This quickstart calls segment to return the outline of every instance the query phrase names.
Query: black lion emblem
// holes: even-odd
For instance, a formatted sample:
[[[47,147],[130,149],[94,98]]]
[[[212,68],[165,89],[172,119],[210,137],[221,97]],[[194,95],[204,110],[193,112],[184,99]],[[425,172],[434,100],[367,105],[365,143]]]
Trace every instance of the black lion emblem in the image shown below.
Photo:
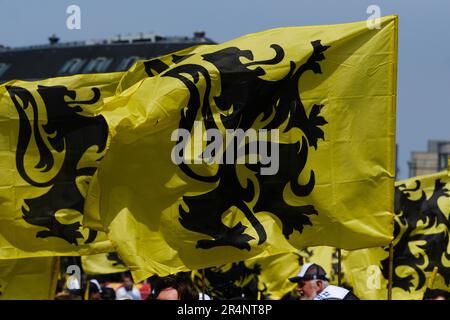
[[[107,260],[111,261],[112,263],[113,261],[112,266],[116,267],[119,266],[125,266],[124,262],[121,260],[117,252],[112,252],[107,254]]]
[[[248,267],[244,261],[233,263],[218,267],[207,268],[196,272],[194,278],[194,283],[198,290],[202,292],[205,291],[212,297],[216,299],[230,299],[243,298],[251,300],[256,300],[258,297],[258,287],[259,279],[258,277],[261,273],[261,266],[255,263],[252,267]]]
[[[190,178],[217,186],[212,190],[204,194],[194,196],[186,195],[182,198],[185,205],[179,207],[179,220],[183,227],[189,230],[207,235],[208,239],[202,239],[197,242],[196,247],[205,249],[221,246],[231,246],[236,248],[250,250],[249,242],[255,238],[246,232],[246,227],[240,222],[231,228],[222,223],[222,214],[234,207],[241,211],[251,224],[258,236],[258,244],[264,243],[267,237],[266,232],[256,215],[260,212],[270,212],[280,220],[283,234],[287,239],[295,231],[302,232],[305,225],[312,225],[308,215],[319,214],[313,205],[295,205],[286,202],[282,193],[288,187],[296,197],[305,197],[311,193],[315,185],[315,174],[312,169],[305,184],[298,183],[299,177],[306,165],[310,146],[317,150],[318,139],[324,140],[324,132],[320,127],[328,123],[320,113],[323,105],[314,104],[308,115],[299,93],[299,81],[306,72],[321,73],[319,62],[325,59],[324,52],[330,47],[322,45],[319,40],[311,42],[313,51],[305,63],[298,65],[291,60],[289,71],[281,80],[269,81],[262,78],[265,74],[263,65],[276,65],[286,58],[283,48],[276,44],[270,45],[275,54],[271,59],[259,61],[254,60],[252,51],[231,47],[225,48],[215,52],[202,55],[203,60],[216,68],[220,81],[220,95],[212,97],[212,77],[206,68],[197,64],[177,64],[188,57],[173,57],[174,65],[170,68],[162,62],[154,59],[146,63],[146,69],[150,77],[157,73],[164,77],[170,77],[180,80],[189,91],[190,95],[186,107],[182,110],[179,128],[191,132],[200,113],[205,129],[215,129],[220,128],[209,101],[213,100],[220,113],[221,128],[246,130],[252,128],[256,121],[266,122],[262,129],[278,129],[282,124],[284,134],[292,129],[299,129],[304,135],[301,140],[294,143],[279,143],[279,171],[273,175],[260,175],[260,169],[266,165],[259,162],[245,165],[222,163],[215,174],[208,176],[198,174],[191,166],[185,163],[178,164],[179,168]],[[244,186],[240,181],[237,170],[237,166],[244,166],[255,174],[257,184],[248,178]],[[199,89],[197,84],[202,76],[206,84],[204,91]],[[251,208],[248,203],[256,197],[257,201]],[[223,160],[227,157],[228,149],[224,147]],[[250,61],[243,64],[242,57]]]
[[[24,200],[22,208],[24,220],[30,224],[47,229],[36,233],[38,238],[57,237],[63,239],[72,244],[78,244],[77,239],[84,239],[80,231],[80,223],[63,224],[56,219],[55,214],[62,209],[71,209],[83,214],[84,198],[76,184],[76,178],[82,176],[92,176],[96,170],[95,166],[83,167],[79,168],[79,161],[89,148],[96,146],[99,157],[105,149],[108,133],[107,123],[102,116],[89,117],[81,115],[82,110],[81,105],[92,105],[98,102],[100,98],[100,92],[98,88],[91,88],[92,98],[86,101],[76,101],[76,91],[70,90],[63,86],[43,86],[39,85],[37,91],[45,107],[46,119],[42,119],[42,110],[39,110],[36,100],[32,93],[24,88],[13,86],[6,87],[18,113],[20,122],[19,133],[16,155],[16,167],[21,177],[28,183],[33,186],[47,191],[39,197]],[[46,181],[37,181],[29,175],[30,168],[25,166],[25,156],[33,137],[39,153],[39,162],[34,167],[42,172],[49,172],[55,165],[54,157],[52,152],[64,152],[64,160],[58,172],[51,178]],[[86,243],[92,242],[96,236],[96,231],[90,230]],[[26,110],[31,107],[32,120],[28,117]]]
[[[407,189],[405,184],[400,185],[395,188],[394,259],[393,263],[394,269],[393,282],[393,286],[408,291],[422,289],[426,283],[426,276],[425,272],[432,272],[435,266],[438,268],[438,272],[444,279],[447,286],[450,284],[450,267],[443,264],[443,258],[450,260],[450,254],[447,250],[449,242],[449,237],[450,221],[439,206],[438,202],[441,197],[450,197],[449,190],[445,187],[446,183],[442,182],[441,179],[436,179],[432,195],[428,199],[423,189],[418,200],[411,199],[411,193],[420,190],[421,182],[416,179],[414,188]],[[418,278],[417,286],[414,286],[412,274],[405,277],[400,276],[394,271],[401,266],[407,266],[413,269]],[[387,280],[388,274],[389,257],[381,262],[383,275]],[[411,243],[416,243],[420,252],[415,255],[411,250]]]

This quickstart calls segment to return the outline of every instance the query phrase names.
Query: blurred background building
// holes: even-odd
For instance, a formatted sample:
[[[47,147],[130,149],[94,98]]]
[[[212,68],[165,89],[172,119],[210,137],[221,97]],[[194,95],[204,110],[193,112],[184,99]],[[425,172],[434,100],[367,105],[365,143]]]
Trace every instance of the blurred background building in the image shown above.
[[[408,163],[409,169],[409,177],[434,173],[438,172],[447,168],[448,164],[448,158],[450,154],[450,140],[429,140],[427,146],[427,151],[413,151],[411,154],[411,158]]]
[[[204,44],[215,44],[212,40],[205,37],[205,32],[197,31],[191,37],[173,36],[167,37],[152,33],[141,33],[134,35],[118,35],[109,39],[72,42],[63,42],[55,35],[50,36],[47,44],[32,46],[11,48],[0,45],[0,83],[13,79],[28,80],[35,80],[59,76],[66,76],[76,74],[114,72],[127,70],[138,60],[151,58],[163,55],[197,45]]]

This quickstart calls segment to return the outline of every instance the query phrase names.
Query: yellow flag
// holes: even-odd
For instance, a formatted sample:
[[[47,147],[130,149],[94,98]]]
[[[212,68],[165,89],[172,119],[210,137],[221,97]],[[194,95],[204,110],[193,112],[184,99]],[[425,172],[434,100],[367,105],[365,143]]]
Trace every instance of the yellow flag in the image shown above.
[[[119,121],[123,114],[122,108],[127,105],[128,101],[134,92],[140,85],[143,78],[156,75],[170,66],[174,65],[184,57],[194,54],[203,47],[209,46],[208,45],[198,46],[185,49],[160,57],[148,60],[137,61],[127,72],[122,74],[122,76],[118,82],[116,89],[116,95],[112,98],[107,99],[108,105],[102,107],[111,110],[115,110],[113,117]],[[100,191],[97,178],[91,180],[89,187],[89,192],[86,196],[85,210],[90,213],[83,216],[83,225],[98,231],[104,231],[105,227],[102,222],[100,216],[99,199]],[[114,133],[114,128],[110,126],[111,134]],[[139,271],[134,270],[135,277]]]
[[[59,257],[40,257],[38,258],[16,259],[0,260],[0,300],[50,300],[54,299],[59,271]]]
[[[426,289],[438,289],[450,292],[450,244],[449,240],[450,222],[450,178],[447,171],[435,174],[411,178],[396,183],[395,192],[395,207],[394,252],[393,299],[422,299]],[[356,294],[363,299],[387,299],[387,284],[389,265],[388,248],[372,248],[350,252],[343,261],[345,270],[352,276],[351,282]],[[430,280],[436,267],[437,273],[431,288]]]
[[[268,256],[310,246],[325,245],[353,249],[386,245],[392,240],[393,214],[397,32],[397,16],[382,18],[380,29],[369,30],[365,22],[326,26],[281,28],[248,35],[219,45],[199,47],[183,56],[172,57],[170,64],[160,61],[160,68],[114,97],[101,113],[108,123],[111,137],[109,147],[92,184],[94,197],[87,199],[86,215],[97,217],[131,270],[147,270],[148,274],[164,274]]]
[[[97,166],[105,151],[108,135],[107,123],[99,114],[107,98],[113,96],[122,77],[123,73],[82,75],[44,80],[35,82],[13,81],[0,85],[0,259],[10,259],[40,256],[67,255],[76,255],[113,251],[106,234],[101,234],[94,230],[82,228],[83,207],[88,186]]]
[[[282,299],[286,295],[294,290],[296,286],[296,284],[289,281],[288,278],[296,275],[299,269],[299,258],[297,254],[293,253],[285,253],[264,258],[256,259],[258,264],[261,266],[261,271],[258,277],[258,286],[259,290],[263,295],[265,299],[276,300]]]
[[[124,272],[128,270],[128,269],[124,263],[120,258],[116,252],[107,253],[85,256],[81,256],[83,270],[87,274],[93,275],[100,274],[110,274]]]
[[[388,298],[387,285],[388,284],[387,277],[388,269],[382,269],[381,261],[388,259],[388,251],[381,248],[371,248],[345,252],[342,259],[342,267],[345,274],[345,279],[352,289],[353,293],[361,300],[385,300]],[[395,290],[393,291],[393,299],[401,299],[402,295]],[[412,295],[405,295],[404,299],[411,299]]]

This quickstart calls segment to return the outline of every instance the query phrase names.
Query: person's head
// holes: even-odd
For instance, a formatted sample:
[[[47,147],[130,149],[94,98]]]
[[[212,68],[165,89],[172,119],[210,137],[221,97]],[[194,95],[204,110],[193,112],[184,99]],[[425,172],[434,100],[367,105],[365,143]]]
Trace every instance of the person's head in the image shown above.
[[[94,279],[91,279],[89,282],[89,300],[102,300],[102,289],[98,281]]]
[[[132,276],[130,274],[126,273],[122,276],[123,286],[127,291],[131,291],[133,288],[133,283]]]
[[[158,300],[199,300],[199,293],[195,289],[189,277],[182,275],[173,275],[159,278],[155,281],[154,288],[152,294],[152,298]]]
[[[56,294],[54,299],[57,300],[82,300],[82,299],[81,295],[77,295],[69,293],[67,290],[65,290]]]
[[[82,292],[80,281],[74,276],[69,276],[66,281],[66,287],[64,288],[64,292],[66,296],[64,299],[69,300],[82,300],[83,298],[83,290]]]
[[[161,290],[156,297],[156,300],[181,300],[181,298],[179,296],[177,289],[173,288],[174,287],[171,287],[162,289]]]
[[[104,287],[106,286],[102,287],[102,291],[101,294],[102,300],[116,300],[116,294],[114,289],[110,287]]]
[[[83,295],[81,290],[73,289],[67,289],[67,288],[62,291],[64,292],[59,293],[55,299],[58,300],[83,300]]]
[[[310,300],[314,299],[317,295],[321,293],[328,285],[328,279],[325,270],[320,266],[316,264],[304,264],[299,273],[294,277],[288,278],[292,282],[297,283],[297,290],[299,294],[301,299]]]
[[[319,294],[328,286],[328,282],[325,280],[300,280],[297,284],[297,290],[299,294],[301,299],[306,300],[311,300],[313,299]]]
[[[424,294],[423,299],[424,300],[446,300],[450,299],[450,293],[446,291],[437,289],[427,289]]]

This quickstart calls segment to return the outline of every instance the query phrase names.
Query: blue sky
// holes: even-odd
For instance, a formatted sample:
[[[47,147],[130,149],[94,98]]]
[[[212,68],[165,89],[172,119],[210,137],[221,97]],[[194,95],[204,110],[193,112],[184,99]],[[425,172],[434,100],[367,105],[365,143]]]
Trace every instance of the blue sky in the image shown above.
[[[55,33],[64,41],[108,38],[120,34],[147,32],[151,31],[164,35],[191,35],[194,30],[205,30],[207,36],[218,42],[222,42],[249,33],[276,27],[342,23],[367,19],[366,8],[372,4],[380,5],[382,15],[397,13],[400,17],[397,128],[397,142],[399,146],[400,179],[408,176],[408,162],[412,150],[425,150],[427,139],[450,139],[450,40],[450,0],[440,0],[271,0],[246,1],[242,0],[213,1],[199,0],[184,1],[178,0],[130,0],[126,1],[106,0],[44,0],[36,1],[14,0],[0,0],[0,45],[17,46],[46,43],[48,36]],[[81,7],[81,30],[67,30],[66,25],[66,9],[71,3]]]

